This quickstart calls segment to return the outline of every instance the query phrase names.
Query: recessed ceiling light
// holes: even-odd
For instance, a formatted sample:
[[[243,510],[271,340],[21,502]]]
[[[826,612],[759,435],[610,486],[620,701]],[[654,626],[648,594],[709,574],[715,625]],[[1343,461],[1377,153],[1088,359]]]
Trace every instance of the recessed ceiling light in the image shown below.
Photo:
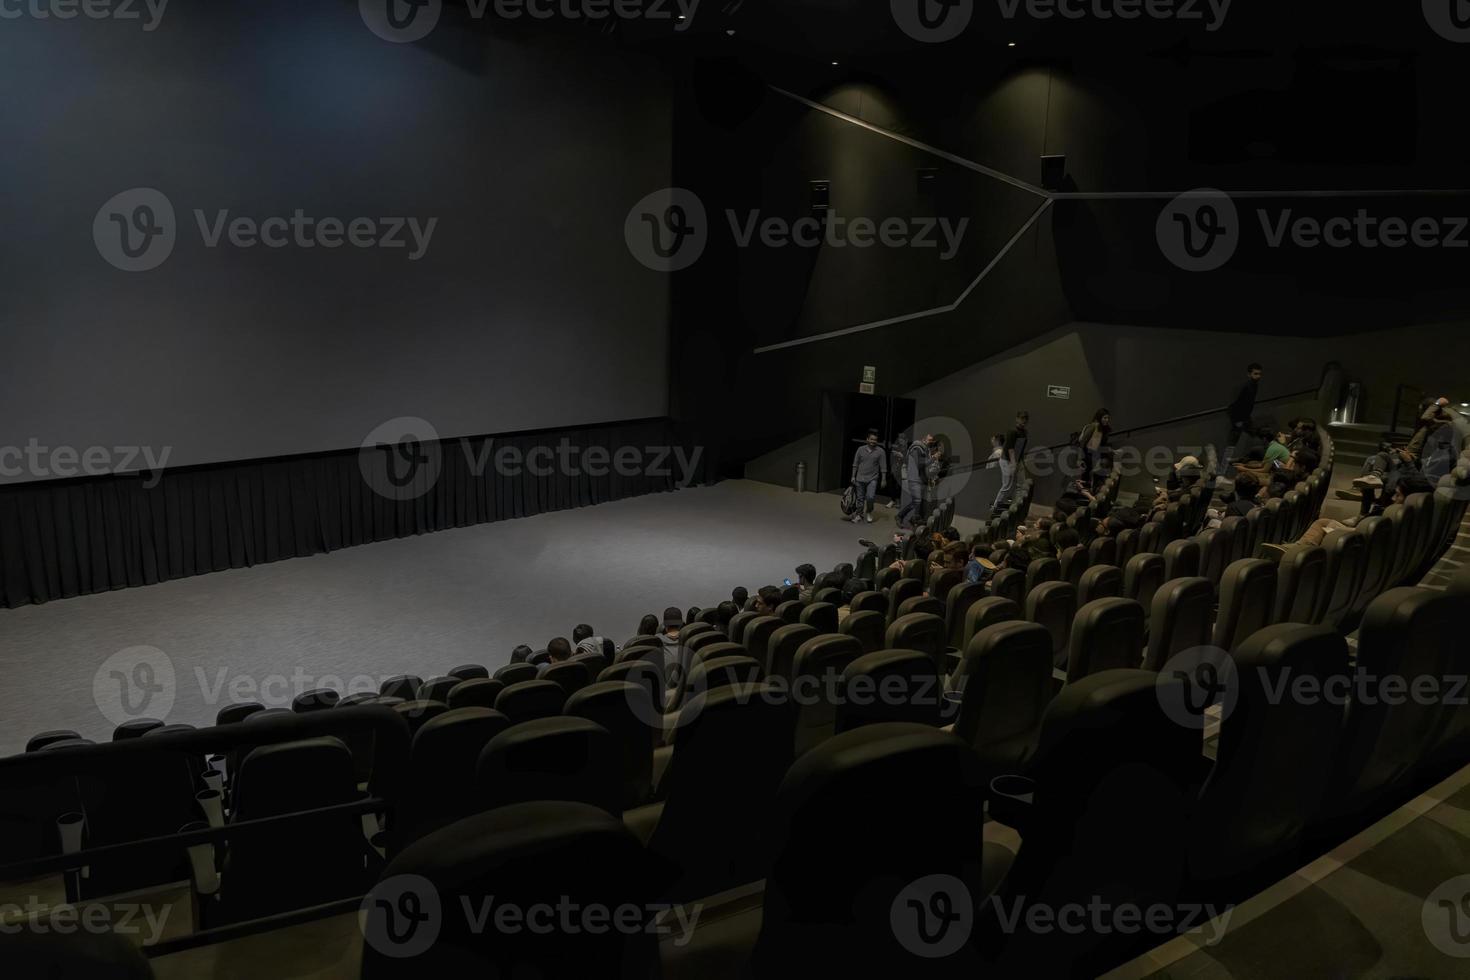
[[[736,35],[736,29],[726,29],[726,35],[732,37]]]
[[[1014,48],[1017,44],[1014,42],[1008,42],[1008,47],[1010,47]]]
[[[829,63],[833,66],[838,66],[839,62],[835,60]]]

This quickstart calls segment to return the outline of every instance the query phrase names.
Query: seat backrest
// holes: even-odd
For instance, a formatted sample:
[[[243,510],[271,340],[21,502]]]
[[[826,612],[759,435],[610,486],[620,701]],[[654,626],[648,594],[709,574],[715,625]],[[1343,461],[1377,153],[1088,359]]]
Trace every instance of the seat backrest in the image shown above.
[[[1223,714],[1215,761],[1193,814],[1189,845],[1190,879],[1200,886],[1228,881],[1290,851],[1312,817],[1318,812],[1327,788],[1343,716],[1342,706],[1329,697],[1280,697],[1279,692],[1309,677],[1322,692],[1331,678],[1348,676],[1348,651],[1343,638],[1327,627],[1285,623],[1267,626],[1247,639],[1233,654],[1235,693]]]
[[[691,656],[689,666],[691,670],[700,663],[727,656],[748,656],[748,651],[742,645],[728,641],[723,641],[705,645]]]
[[[738,612],[731,618],[728,628],[728,638],[734,642],[744,643],[744,630],[748,624],[758,618],[760,614],[752,610],[743,610]]]
[[[776,629],[771,635],[767,645],[767,657],[763,666],[766,677],[790,679],[796,653],[801,644],[820,634],[814,627],[804,624],[787,624]]]
[[[1214,591],[1207,579],[1197,577],[1167,581],[1156,591],[1149,617],[1149,643],[1144,665],[1146,669],[1157,672],[1172,658],[1179,653],[1209,644],[1211,637],[1211,616],[1215,599]]]
[[[1162,526],[1162,541],[1166,544],[1179,539],[1184,535],[1185,515],[1180,502],[1169,503],[1165,511]]]
[[[903,576],[901,570],[894,568],[890,562],[877,570],[873,578],[874,589],[885,593],[897,581]]]
[[[795,707],[790,698],[768,684],[743,687],[723,687],[693,696],[680,711],[672,756],[659,788],[665,795],[664,809],[648,841],[649,850],[671,864],[677,879],[664,896],[667,901],[691,900],[764,877],[771,857],[768,825],[776,790],[793,759]]]
[[[1355,674],[1370,681],[1367,691],[1354,690],[1346,712],[1330,792],[1329,810],[1336,815],[1356,813],[1407,777],[1433,744],[1444,716],[1446,695],[1456,692],[1463,697],[1462,684],[1446,674],[1464,675],[1451,659],[1463,646],[1463,630],[1470,607],[1463,596],[1404,586],[1386,591],[1368,604],[1359,627]],[[1438,697],[1412,693],[1433,678]],[[1398,690],[1388,686],[1396,679]]]
[[[510,727],[510,719],[499,712],[486,707],[467,707],[448,711],[426,722],[414,736],[410,752],[410,765],[402,803],[394,818],[395,845],[400,847],[423,835],[477,811],[478,797],[475,781],[471,778],[482,750],[491,738]]]
[[[666,677],[661,659],[657,661],[649,660],[636,660],[619,663],[604,669],[598,676],[596,683],[615,682],[630,682],[638,685],[647,691],[656,713],[662,714],[666,708],[667,695],[666,688]]]
[[[1164,560],[1160,555],[1142,554],[1131,558],[1124,570],[1122,595],[1140,603],[1146,613],[1151,612],[1153,597],[1157,590],[1165,581],[1164,568]]]
[[[684,693],[685,701],[701,692],[727,686],[743,686],[759,682],[762,678],[762,667],[753,659],[742,653],[709,658],[691,667]]]
[[[451,710],[460,708],[477,707],[493,708],[496,699],[505,686],[501,681],[486,677],[463,680],[450,689],[446,702]]]
[[[1167,543],[1163,533],[1163,525],[1155,521],[1145,523],[1138,533],[1136,553],[1156,553],[1161,554],[1163,546]]]
[[[1219,531],[1227,540],[1221,573],[1223,576],[1223,569],[1234,561],[1246,556],[1249,545],[1250,529],[1243,517],[1231,516],[1222,519]],[[1218,584],[1218,579],[1214,580]]]
[[[1229,565],[1222,577],[1219,605],[1212,642],[1215,647],[1229,651],[1256,631],[1272,621],[1277,583],[1276,565],[1260,559],[1243,559]]]
[[[1135,555],[1139,552],[1138,530],[1133,528],[1126,528],[1116,534],[1117,548],[1117,562],[1124,565]]]
[[[1024,608],[1026,620],[1044,627],[1052,638],[1053,666],[1061,667],[1065,666],[1067,656],[1071,625],[1076,612],[1076,592],[1072,585],[1062,581],[1041,584],[1027,596]]]
[[[849,605],[850,612],[875,611],[884,615],[886,624],[886,616],[888,605],[887,595],[874,589],[856,594]]]
[[[1229,534],[1225,533],[1222,528],[1207,528],[1194,537],[1200,548],[1200,555],[1198,575],[1206,578],[1216,585],[1229,561],[1227,560],[1232,543]]]
[[[1018,569],[1006,568],[996,572],[990,581],[990,592],[992,596],[1010,599],[1018,604],[1022,604],[1025,599],[1025,574]]]
[[[886,629],[885,617],[880,611],[870,611],[851,612],[840,624],[838,630],[840,634],[855,637],[862,646],[865,652],[874,652],[883,648]]]
[[[798,622],[814,627],[820,633],[836,633],[838,624],[838,607],[828,602],[813,601],[805,606],[801,611]]]
[[[421,699],[392,704],[393,710],[399,714],[407,721],[410,731],[415,733],[423,724],[448,710],[447,705],[441,702],[420,700]],[[384,703],[381,697],[376,703]]]
[[[1367,517],[1360,521],[1356,529],[1357,533],[1365,538],[1366,546],[1363,575],[1358,595],[1354,603],[1354,611],[1362,610],[1375,598],[1387,589],[1395,553],[1395,543],[1392,523],[1383,515]]]
[[[1302,530],[1299,525],[1303,496],[1298,491],[1292,490],[1283,495],[1277,519],[1276,537],[1278,543],[1290,543],[1296,541]]]
[[[528,721],[559,715],[568,695],[562,686],[550,680],[538,679],[511,684],[505,687],[496,698],[495,709],[517,724]]]
[[[1121,570],[1112,565],[1096,565],[1088,568],[1081,577],[1077,589],[1077,601],[1080,606],[1097,599],[1121,595],[1123,587],[1123,575]]]
[[[945,601],[950,591],[964,581],[964,574],[962,570],[950,568],[937,571],[930,576],[927,592],[941,601]]]
[[[1366,564],[1367,539],[1355,530],[1331,535],[1325,539],[1323,547],[1326,563],[1319,591],[1319,603],[1314,615],[1314,622],[1337,628],[1350,616],[1357,598],[1361,593]]]
[[[999,597],[987,597],[973,604],[967,614],[962,636],[962,644],[957,647],[962,650],[966,649],[975,634],[996,623],[1023,619],[1024,607],[1010,599]]]
[[[942,703],[940,684],[934,675],[932,658],[918,650],[878,650],[865,653],[853,660],[844,668],[841,681],[842,696],[837,706],[833,730],[838,733],[865,725],[887,722],[907,722],[936,726],[940,724]]]
[[[616,814],[621,813],[623,770],[621,749],[607,729],[585,717],[551,716],[515,724],[491,738],[478,757],[475,774],[482,809],[543,800],[561,800],[586,803]]]
[[[438,701],[447,704],[448,692],[461,681],[457,678],[446,675],[442,676],[432,677],[425,681],[420,689],[418,697],[423,700]],[[316,692],[308,692],[300,698],[306,697]]]
[[[784,622],[788,624],[798,624],[803,605],[799,600],[789,600],[781,603],[776,607],[775,614]]]
[[[1029,563],[1026,570],[1025,589],[1027,594],[1038,585],[1051,581],[1056,581],[1061,578],[1060,563],[1056,558],[1036,558]]]
[[[1243,558],[1254,558],[1261,544],[1265,543],[1267,526],[1266,521],[1268,513],[1264,507],[1256,507],[1245,516],[1245,543],[1243,553]]]
[[[898,618],[917,612],[923,612],[943,618],[946,610],[943,602],[934,596],[920,596],[910,597],[901,603],[898,609]]]
[[[794,750],[797,758],[833,735],[837,707],[844,697],[841,689],[843,673],[848,665],[863,655],[861,644],[854,637],[838,635],[823,635],[807,640],[798,650],[793,667],[792,689],[798,703]]]
[[[1049,632],[1039,624],[1018,620],[995,623],[977,632],[968,643],[951,687],[960,694],[961,702],[954,729],[956,735],[982,752],[1001,743],[1036,731],[1052,694],[1053,641]]]
[[[564,695],[569,696],[592,682],[594,677],[594,671],[586,661],[569,660],[551,665],[541,674],[541,679],[558,684],[563,689]]]
[[[1089,556],[1086,547],[1079,545],[1063,550],[1059,556],[1060,570],[1060,576],[1059,580],[1071,584],[1074,589],[1078,587],[1082,574],[1089,566]]]
[[[969,610],[974,604],[988,596],[984,583],[962,583],[951,588],[946,597],[945,617],[948,630],[948,645],[961,650],[966,642],[964,634],[966,618]]]
[[[919,831],[936,814],[949,814],[957,826],[978,826],[983,816],[984,781],[973,753],[952,735],[921,725],[887,722],[844,732],[798,760],[783,780],[773,816],[778,844],[765,885],[764,909],[749,969],[751,977],[904,976],[904,962],[914,958],[895,937],[892,909],[903,908],[908,884],[927,875],[954,875],[965,888],[979,888],[975,876],[983,843],[974,835]],[[980,969],[973,951],[963,950],[943,960],[947,969]],[[909,831],[873,833],[876,828],[914,828]],[[866,814],[864,822],[850,819],[854,812]]]
[[[1102,670],[1138,668],[1143,658],[1145,627],[1143,607],[1134,600],[1116,597],[1096,599],[1082,606],[1075,615],[1070,638],[1067,677],[1069,684]]]
[[[1320,606],[1320,593],[1326,570],[1327,551],[1320,547],[1296,546],[1284,555],[1277,568],[1278,582],[1272,621],[1278,623],[1313,624]]]
[[[651,791],[653,749],[661,734],[661,720],[645,685],[626,681],[598,682],[583,688],[568,698],[565,707],[566,716],[583,718],[602,726],[613,738],[621,752],[622,793],[620,806],[624,811],[646,803]]]
[[[933,614],[919,612],[901,617],[890,624],[885,637],[885,648],[918,650],[930,656],[934,664],[936,676],[943,677],[947,672],[944,659],[947,635],[943,618]]]
[[[1099,536],[1091,542],[1088,549],[1089,555],[1089,567],[1094,567],[1100,565],[1117,565],[1117,544],[1116,539],[1110,536]]]
[[[413,675],[395,675],[384,680],[380,685],[379,694],[386,696],[399,697],[407,701],[417,698],[419,689],[422,685],[422,679]]]
[[[523,662],[504,665],[493,672],[492,677],[503,682],[507,687],[517,683],[537,679],[537,667]],[[394,694],[408,700],[413,698],[400,694]]]
[[[906,577],[895,582],[888,592],[888,619],[890,623],[899,617],[898,609],[906,599],[921,595],[923,591],[923,583],[919,579]]]
[[[1201,553],[1199,543],[1192,539],[1184,538],[1170,542],[1165,547],[1163,553],[1166,580],[1178,578],[1195,577],[1200,574],[1200,563]]]
[[[764,666],[768,664],[770,640],[775,632],[787,624],[781,618],[774,616],[759,616],[746,625],[743,644],[750,655]]]

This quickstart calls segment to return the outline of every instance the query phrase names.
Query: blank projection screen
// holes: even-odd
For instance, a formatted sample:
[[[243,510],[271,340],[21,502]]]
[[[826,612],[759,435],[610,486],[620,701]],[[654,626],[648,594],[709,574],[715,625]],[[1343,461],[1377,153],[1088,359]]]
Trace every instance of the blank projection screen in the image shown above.
[[[168,467],[357,448],[380,424],[403,415],[426,419],[441,438],[657,417],[667,412],[668,279],[636,262],[624,241],[624,218],[637,200],[671,183],[670,91],[662,74],[605,38],[521,30],[513,38],[446,10],[434,32],[418,43],[390,43],[366,28],[358,3],[212,2],[122,5],[138,17],[8,18],[0,32],[0,76],[9,95],[0,127],[0,447],[1,483],[65,476],[41,450],[107,451],[110,470],[140,469],[166,451]]]

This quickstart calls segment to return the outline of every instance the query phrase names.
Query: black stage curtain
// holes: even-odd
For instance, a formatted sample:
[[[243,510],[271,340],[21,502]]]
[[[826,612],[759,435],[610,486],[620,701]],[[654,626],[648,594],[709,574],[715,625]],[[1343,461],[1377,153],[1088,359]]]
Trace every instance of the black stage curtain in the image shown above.
[[[440,463],[437,480],[421,469],[419,484],[377,492],[368,480],[387,486],[386,478],[356,450],[166,470],[159,476],[133,475],[0,486],[0,607],[9,608],[332,551],[356,545],[601,503],[703,481],[702,467],[685,474],[672,448],[679,445],[688,460],[694,451],[677,442],[668,418],[580,428],[445,440],[438,444]],[[495,465],[495,454],[505,446],[535,465]],[[564,444],[572,447],[579,462],[567,467],[556,454]],[[607,451],[606,461],[584,455],[593,446]]]

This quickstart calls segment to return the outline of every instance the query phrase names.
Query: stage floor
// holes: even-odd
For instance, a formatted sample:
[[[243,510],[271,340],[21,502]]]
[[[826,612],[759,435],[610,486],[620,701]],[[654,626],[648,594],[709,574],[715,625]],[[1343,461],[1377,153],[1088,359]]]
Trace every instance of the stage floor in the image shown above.
[[[138,663],[158,664],[151,686],[165,684],[170,666],[172,699],[165,721],[209,725],[219,707],[237,699],[287,705],[292,695],[319,685],[360,690],[398,672],[429,677],[464,663],[505,664],[517,643],[539,647],[583,621],[620,643],[633,636],[641,615],[727,600],[733,587],[778,584],[805,561],[823,570],[858,556],[857,538],[884,539],[892,532],[894,511],[880,506],[873,526],[842,522],[834,494],[804,494],[750,480],[725,483],[358,547],[333,553],[0,612],[0,658],[6,677],[0,692],[0,755],[21,751],[30,734],[63,727],[100,741],[110,737],[120,689],[113,670],[132,680]]]

